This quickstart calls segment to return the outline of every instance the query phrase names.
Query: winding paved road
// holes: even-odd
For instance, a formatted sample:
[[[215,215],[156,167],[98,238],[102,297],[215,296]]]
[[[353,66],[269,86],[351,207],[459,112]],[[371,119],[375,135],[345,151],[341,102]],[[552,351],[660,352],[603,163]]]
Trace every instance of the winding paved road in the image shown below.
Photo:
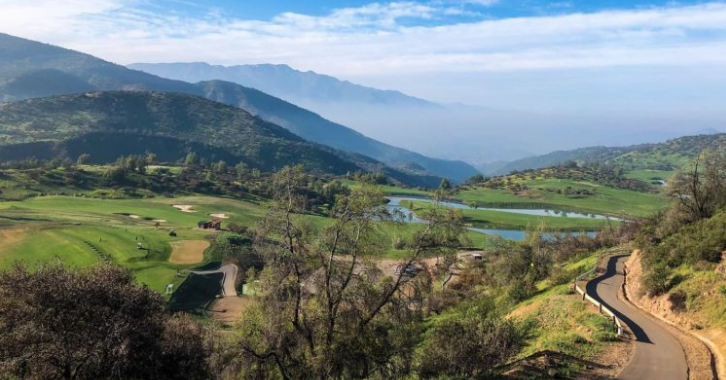
[[[231,264],[227,264],[215,270],[197,271],[192,271],[190,272],[199,275],[221,273],[224,275],[223,282],[223,295],[226,297],[232,297],[237,296],[235,286],[235,282],[237,275],[238,269],[237,265]]]
[[[624,279],[623,274],[623,265],[628,256],[615,256],[609,260],[606,273],[589,282],[586,287],[587,294],[610,308],[633,332],[636,338],[634,355],[631,360],[619,374],[618,379],[625,380],[688,380],[688,368],[683,350],[678,340],[657,322],[643,312],[620,300],[617,295]]]

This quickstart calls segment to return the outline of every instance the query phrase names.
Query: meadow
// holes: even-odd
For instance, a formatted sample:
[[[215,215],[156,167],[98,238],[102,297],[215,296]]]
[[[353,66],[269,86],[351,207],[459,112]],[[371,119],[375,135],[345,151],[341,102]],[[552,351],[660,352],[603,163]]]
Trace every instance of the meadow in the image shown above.
[[[525,180],[520,183],[527,186],[528,190],[515,193],[506,189],[494,189],[482,187],[470,187],[455,194],[456,198],[466,201],[479,203],[482,207],[504,207],[545,208],[555,210],[575,211],[615,216],[627,216],[640,217],[649,215],[667,205],[667,200],[660,194],[613,188],[600,185],[590,182],[584,182],[567,179],[548,179]],[[595,195],[572,196],[565,194],[566,188],[588,190]]]

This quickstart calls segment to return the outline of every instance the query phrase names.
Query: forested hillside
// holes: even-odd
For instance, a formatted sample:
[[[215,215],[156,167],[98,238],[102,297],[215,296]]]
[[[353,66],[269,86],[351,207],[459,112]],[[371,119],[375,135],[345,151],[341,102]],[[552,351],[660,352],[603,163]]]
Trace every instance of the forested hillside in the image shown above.
[[[228,82],[216,81],[194,84],[162,78],[139,71],[133,70],[78,52],[7,35],[0,33],[0,100],[9,101],[37,97],[95,91],[120,90],[176,92],[202,96],[242,108],[254,115],[288,129],[304,139],[356,154],[365,155],[394,167],[413,178],[419,174],[407,172],[405,166],[410,163],[416,163],[439,177],[448,177],[460,182],[478,172],[472,166],[463,162],[435,159],[376,141],[342,125],[331,122],[316,114],[259,91]]]

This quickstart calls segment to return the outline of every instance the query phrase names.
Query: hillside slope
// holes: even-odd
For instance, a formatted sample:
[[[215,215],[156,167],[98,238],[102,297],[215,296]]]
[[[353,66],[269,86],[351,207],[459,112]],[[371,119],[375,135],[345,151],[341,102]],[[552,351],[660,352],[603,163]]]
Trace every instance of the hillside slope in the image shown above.
[[[721,149],[726,147],[726,134],[713,134],[709,135],[686,136],[674,139],[662,143],[648,144],[643,144],[625,147],[589,147],[566,151],[558,151],[543,155],[512,161],[492,174],[507,174],[513,171],[520,171],[530,169],[537,169],[554,166],[569,161],[574,161],[580,163],[589,162],[612,163],[630,170],[674,170],[692,161],[703,150]]]
[[[342,158],[332,149],[311,143],[276,125],[259,120],[243,110],[199,97],[175,93],[135,92],[118,91],[90,93],[31,99],[4,104],[0,108],[0,157],[7,159],[20,159],[33,156],[65,156],[75,160],[80,153],[91,153],[91,159],[101,163],[111,161],[122,155],[152,151],[165,160],[179,160],[188,152],[198,148],[205,159],[223,159],[231,164],[242,161],[254,167],[270,170],[301,162],[311,169],[327,173],[340,174],[361,169],[358,165]]]
[[[217,81],[195,84],[162,78],[101,60],[89,55],[0,33],[0,100],[10,101],[36,97],[92,91],[125,90],[177,92],[208,97],[242,108],[267,120],[279,124],[308,140],[353,153],[362,154],[390,165],[405,168],[405,164],[414,163],[439,176],[449,177],[456,181],[461,181],[478,172],[473,167],[463,162],[434,159],[370,139],[351,129],[329,121],[313,113],[261,92],[232,83]],[[408,175],[418,175],[407,171]]]

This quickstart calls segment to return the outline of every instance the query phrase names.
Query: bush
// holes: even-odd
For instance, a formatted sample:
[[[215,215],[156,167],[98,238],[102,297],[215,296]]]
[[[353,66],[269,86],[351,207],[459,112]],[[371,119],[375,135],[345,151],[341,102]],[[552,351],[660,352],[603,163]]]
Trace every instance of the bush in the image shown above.
[[[524,329],[511,320],[494,315],[491,311],[480,311],[488,307],[480,308],[476,306],[469,310],[459,310],[455,313],[443,315],[435,321],[434,326],[427,332],[421,349],[418,354],[418,372],[421,379],[437,379],[441,378],[452,379],[496,378],[496,368],[512,359],[523,347],[526,335]]]
[[[136,284],[132,273],[127,270],[107,265],[79,271],[71,270],[60,265],[42,266],[32,273],[20,265],[0,275],[0,373],[28,379],[198,379],[210,379],[209,369],[206,363],[207,353],[200,327],[188,318],[170,318],[166,313],[165,302],[160,294]]]
[[[618,341],[619,339],[617,333],[614,331],[597,331],[592,334],[592,338],[596,341],[601,342],[609,342]]]
[[[671,303],[671,310],[675,312],[681,312],[686,311],[687,307],[688,295],[682,290],[672,292],[668,297],[668,298]]]
[[[667,265],[661,263],[657,263],[645,273],[643,277],[643,284],[648,295],[655,296],[662,294],[668,291],[671,284],[670,280],[671,272]]]

